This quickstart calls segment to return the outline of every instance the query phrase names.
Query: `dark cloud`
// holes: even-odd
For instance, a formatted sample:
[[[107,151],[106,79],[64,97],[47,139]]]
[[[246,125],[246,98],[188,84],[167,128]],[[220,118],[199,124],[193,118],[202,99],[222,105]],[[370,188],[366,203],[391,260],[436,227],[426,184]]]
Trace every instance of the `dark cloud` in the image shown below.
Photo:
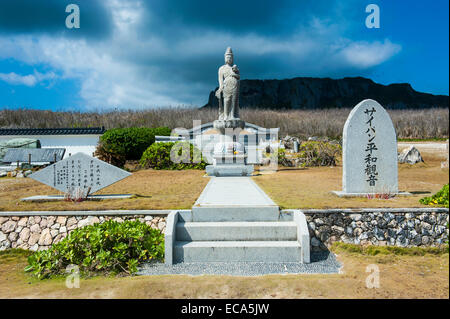
[[[38,33],[55,34],[60,34],[69,37],[103,38],[110,34],[112,27],[111,17],[109,12],[104,6],[103,1],[99,0],[2,0],[0,3],[0,33],[7,34],[15,33],[24,34],[34,34]],[[66,17],[70,14],[65,12],[66,6],[72,3],[77,4],[80,8],[80,29],[67,29],[65,25]]]

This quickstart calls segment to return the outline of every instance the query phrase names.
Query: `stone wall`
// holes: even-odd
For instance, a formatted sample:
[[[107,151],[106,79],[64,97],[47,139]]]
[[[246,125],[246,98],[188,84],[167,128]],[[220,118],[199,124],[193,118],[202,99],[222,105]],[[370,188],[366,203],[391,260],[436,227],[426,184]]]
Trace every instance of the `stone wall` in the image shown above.
[[[425,209],[410,210],[406,213],[403,208],[398,211],[391,209],[367,209],[359,211],[340,209],[335,210],[304,210],[309,229],[312,250],[321,250],[326,249],[334,242],[338,241],[355,244],[392,245],[405,247],[418,246],[438,246],[448,241],[449,231],[447,227],[449,220],[448,209],[437,209],[433,210]],[[47,249],[51,244],[56,243],[66,236],[74,229],[111,219],[119,221],[128,220],[139,220],[146,223],[152,227],[165,231],[167,214],[147,215],[108,215],[86,216],[55,216],[51,215],[19,216],[0,216],[0,251],[9,248],[18,248],[29,249],[33,251]]]
[[[318,213],[304,212],[306,217],[309,229],[312,250],[322,250],[327,248],[334,242],[339,241],[347,243],[366,245],[370,244],[374,245],[385,246],[385,245],[406,247],[417,246],[438,246],[448,241],[449,231],[447,227],[449,220],[448,209],[447,212],[423,212],[419,211],[410,213],[400,212],[344,212]]]
[[[120,222],[126,220],[139,220],[156,229],[165,230],[166,220],[165,216],[158,217],[147,215],[125,215],[115,216],[108,215],[106,216],[0,216],[0,251],[9,248],[18,248],[27,249],[35,251],[48,249],[51,244],[59,242],[75,229],[96,223],[100,223],[112,219]]]

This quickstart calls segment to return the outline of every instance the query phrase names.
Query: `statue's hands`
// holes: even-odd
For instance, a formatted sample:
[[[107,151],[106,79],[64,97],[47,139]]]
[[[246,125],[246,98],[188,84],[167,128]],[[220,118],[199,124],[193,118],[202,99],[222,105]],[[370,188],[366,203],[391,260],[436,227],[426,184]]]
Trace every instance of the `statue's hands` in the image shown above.
[[[217,98],[220,98],[220,94],[222,93],[222,89],[219,88],[216,92],[215,95]]]

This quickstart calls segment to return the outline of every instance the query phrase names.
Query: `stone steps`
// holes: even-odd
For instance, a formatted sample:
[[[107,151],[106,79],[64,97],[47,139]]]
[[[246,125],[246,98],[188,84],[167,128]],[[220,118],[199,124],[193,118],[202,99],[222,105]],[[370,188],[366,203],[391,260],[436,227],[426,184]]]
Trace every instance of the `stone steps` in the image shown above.
[[[293,241],[297,240],[297,225],[293,222],[178,222],[176,226],[176,241],[235,241],[239,240],[246,241]]]
[[[174,247],[174,262],[258,262],[301,262],[301,247],[298,241],[176,241]]]

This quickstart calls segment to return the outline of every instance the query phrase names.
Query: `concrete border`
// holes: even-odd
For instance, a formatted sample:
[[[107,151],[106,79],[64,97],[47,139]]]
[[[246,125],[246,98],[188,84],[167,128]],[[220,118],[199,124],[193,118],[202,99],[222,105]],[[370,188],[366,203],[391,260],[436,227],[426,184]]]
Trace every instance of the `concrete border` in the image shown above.
[[[309,232],[308,225],[306,221],[306,218],[302,211],[298,210],[291,210],[293,213],[293,220],[297,226],[297,240],[301,247],[301,258],[300,263],[310,263],[310,237]]]
[[[178,211],[174,210],[175,211],[171,211],[166,220],[165,239],[165,264],[169,266],[173,264],[174,260],[174,244],[176,240],[176,225],[178,221]]]
[[[0,211],[0,217],[5,216],[88,216],[121,215],[167,215],[173,210],[101,210],[97,211]]]
[[[88,216],[111,215],[150,215],[167,216],[174,210],[102,210],[98,211],[0,211],[0,217],[5,216]],[[348,213],[373,213],[377,212],[386,213],[428,213],[432,212],[441,213],[449,213],[449,208],[438,207],[430,208],[420,207],[422,208],[358,208],[350,209],[346,208],[338,209],[284,209],[280,211],[280,216],[283,216],[283,213],[290,213],[298,210],[306,214],[313,214]],[[176,210],[179,212],[191,212],[190,208],[185,210]]]
[[[330,193],[335,195],[341,198],[350,197],[366,197],[370,195],[374,196],[380,193],[347,193],[343,191],[331,191]],[[413,193],[405,192],[400,192],[396,193],[392,193],[391,195],[396,196],[411,196],[412,194]]]

